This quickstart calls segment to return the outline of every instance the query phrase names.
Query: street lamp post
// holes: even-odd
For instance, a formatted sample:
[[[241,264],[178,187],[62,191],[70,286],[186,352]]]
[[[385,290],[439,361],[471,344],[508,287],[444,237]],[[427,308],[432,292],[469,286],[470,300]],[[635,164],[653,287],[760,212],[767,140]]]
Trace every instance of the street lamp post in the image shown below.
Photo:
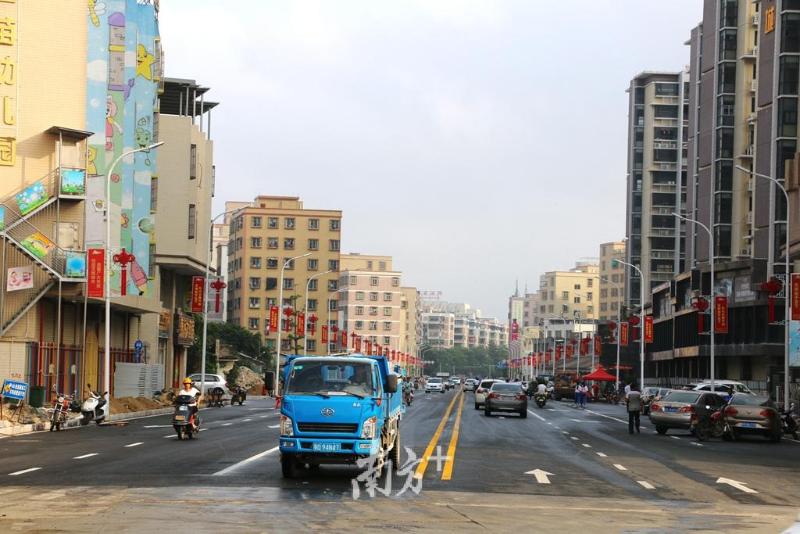
[[[330,323],[331,308],[331,304],[333,300],[333,295],[347,290],[348,288],[340,288],[335,291],[331,293],[327,300],[328,323]],[[330,342],[327,348],[326,346],[326,354],[331,355],[330,348]],[[338,313],[339,309],[338,302],[338,297],[337,300],[337,326],[338,324]]]
[[[619,391],[620,382],[619,378],[620,370],[619,368],[620,364],[620,342],[618,333],[617,332],[616,355],[616,391]],[[617,299],[617,328],[621,323],[621,307],[619,302]],[[619,294],[620,286],[608,280],[608,277],[601,277],[601,280],[605,280],[609,284],[613,286],[618,292],[617,297],[619,300]]]
[[[789,349],[790,293],[790,224],[791,221],[789,196],[783,184],[775,178],[749,170],[737,165],[736,168],[741,171],[772,182],[780,189],[784,196],[786,201],[786,225],[785,266],[784,295],[785,299],[784,320],[784,411],[788,412],[790,407],[789,392]]]
[[[581,319],[581,315],[579,310],[575,310],[573,313],[573,327],[577,329],[577,334],[579,342],[583,334],[580,329]],[[576,373],[578,378],[580,378],[580,346],[577,347],[576,364]]]
[[[640,280],[640,384],[640,388],[644,388],[644,376],[645,354],[644,327],[644,284],[643,275],[641,269],[635,265],[615,258],[613,261],[633,269],[639,274]]]
[[[280,392],[280,367],[281,345],[281,339],[282,329],[279,324],[276,343],[276,369],[275,378],[276,382],[275,391],[275,397],[277,398]],[[304,254],[287,259],[283,264],[280,273],[279,301],[278,304],[280,310],[283,311],[283,302],[284,276],[286,267],[291,264],[295,260],[310,256],[312,252],[309,252]]]
[[[329,270],[324,272],[313,275],[307,279],[305,296],[304,313],[307,314],[308,312],[308,294],[310,289],[310,285],[311,281],[327,274],[330,274],[334,270]],[[304,324],[304,333],[303,354],[306,355],[307,353],[307,344],[308,336],[304,334],[306,329]],[[305,316],[304,321],[308,320],[307,316]]]
[[[697,220],[683,216],[673,211],[672,215],[677,218],[697,225],[703,228],[709,234],[709,250],[710,282],[709,290],[710,308],[710,326],[709,330],[710,338],[710,378],[711,392],[715,391],[715,318],[716,308],[714,300],[715,296],[715,277],[714,254],[714,239],[713,234],[710,228]]]
[[[158,142],[147,146],[126,151],[120,154],[112,163],[106,176],[105,207],[106,224],[105,257],[105,271],[104,275],[105,295],[104,362],[104,391],[106,395],[105,413],[107,417],[110,413],[110,338],[111,302],[110,274],[112,262],[111,241],[111,214],[110,210],[111,194],[111,183],[114,170],[121,160],[138,152],[147,152],[164,144],[164,142]]]

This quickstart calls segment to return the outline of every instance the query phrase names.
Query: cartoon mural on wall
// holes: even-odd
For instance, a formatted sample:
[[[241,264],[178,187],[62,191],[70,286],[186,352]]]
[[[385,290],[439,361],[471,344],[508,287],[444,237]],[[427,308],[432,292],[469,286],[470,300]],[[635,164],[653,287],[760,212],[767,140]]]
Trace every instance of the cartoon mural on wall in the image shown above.
[[[104,209],[99,209],[97,200],[105,198],[105,176],[113,162],[123,153],[152,143],[153,115],[158,96],[157,64],[154,52],[159,35],[156,15],[153,4],[141,4],[136,0],[89,0],[87,14],[88,35],[87,96],[87,129],[97,133],[89,139],[90,160],[87,170],[87,247],[103,247],[105,243]],[[156,165],[156,152],[133,154],[122,159],[111,176],[112,252],[124,248],[134,254],[136,259],[129,272],[127,294],[150,296],[153,282],[149,279],[151,244],[154,240],[154,226],[151,213],[151,181]],[[112,271],[111,292],[119,293],[119,277]]]

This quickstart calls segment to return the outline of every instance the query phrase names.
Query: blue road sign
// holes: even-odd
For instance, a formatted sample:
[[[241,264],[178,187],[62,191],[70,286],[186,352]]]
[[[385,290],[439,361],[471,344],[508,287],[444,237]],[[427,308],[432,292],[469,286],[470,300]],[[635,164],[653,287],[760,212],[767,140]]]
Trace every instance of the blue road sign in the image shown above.
[[[27,383],[5,379],[3,383],[2,389],[0,392],[3,398],[19,400],[24,400],[27,391],[28,385]]]

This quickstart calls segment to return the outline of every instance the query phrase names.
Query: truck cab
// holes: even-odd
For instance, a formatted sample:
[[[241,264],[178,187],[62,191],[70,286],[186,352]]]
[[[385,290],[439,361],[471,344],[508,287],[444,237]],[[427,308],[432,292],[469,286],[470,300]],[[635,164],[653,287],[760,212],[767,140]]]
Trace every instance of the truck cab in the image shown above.
[[[281,404],[279,447],[283,477],[295,478],[304,465],[317,466],[324,464],[355,464],[360,459],[374,457],[380,470],[387,460],[392,460],[393,468],[397,469],[399,462],[400,419],[404,411],[402,394],[398,392],[397,375],[390,371],[386,358],[382,356],[347,355],[343,356],[288,356],[283,374],[284,389]]]

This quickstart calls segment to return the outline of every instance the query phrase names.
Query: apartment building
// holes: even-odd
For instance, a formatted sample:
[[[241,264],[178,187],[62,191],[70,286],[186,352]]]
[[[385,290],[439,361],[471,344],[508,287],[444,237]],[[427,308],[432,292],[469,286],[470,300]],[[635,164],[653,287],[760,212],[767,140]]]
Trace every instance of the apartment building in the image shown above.
[[[308,354],[325,354],[327,349],[321,343],[322,325],[336,325],[335,302],[335,292],[339,289],[341,232],[342,212],[338,210],[306,209],[299,197],[259,196],[249,205],[235,209],[230,222],[228,252],[228,321],[263,335],[267,346],[275,348],[278,333],[269,330],[269,310],[276,305],[281,311],[279,328],[284,329],[288,316],[290,330],[296,323],[297,314],[303,312],[306,321],[305,338],[295,339],[294,331],[282,336],[282,352],[302,350],[305,341]],[[282,274],[283,302],[279,303]],[[288,307],[295,313],[291,316],[284,315]]]
[[[621,264],[615,262],[615,260],[625,260],[625,242],[608,242],[600,245],[599,266],[599,282],[600,292],[598,320],[603,321],[618,320],[620,310],[624,302],[625,267]]]
[[[567,271],[553,271],[547,272],[540,276],[539,306],[537,321],[554,316],[570,318],[577,316],[586,321],[597,320],[600,300],[599,268],[597,264],[584,262],[578,262],[574,268]]]
[[[422,338],[424,343],[436,346],[472,348],[494,346],[507,346],[509,342],[509,332],[506,324],[494,318],[483,317],[480,311],[465,303],[456,303],[437,300],[423,302],[423,325]]]
[[[421,303],[419,291],[415,288],[411,287],[402,287],[401,290],[403,294],[401,304],[401,334],[400,351],[414,356],[418,355],[418,350],[422,337],[421,310]]]
[[[448,349],[455,347],[455,314],[446,312],[426,311],[421,314],[423,343],[427,346],[439,349]]]
[[[628,163],[626,198],[626,261],[641,268],[643,280],[634,269],[626,269],[625,302],[629,308],[640,306],[640,288],[643,287],[646,301],[652,287],[669,280],[682,270],[685,253],[683,234],[683,222],[672,214],[685,212],[686,157],[686,138],[688,95],[688,72],[643,72],[632,79],[629,89],[628,146]]]

